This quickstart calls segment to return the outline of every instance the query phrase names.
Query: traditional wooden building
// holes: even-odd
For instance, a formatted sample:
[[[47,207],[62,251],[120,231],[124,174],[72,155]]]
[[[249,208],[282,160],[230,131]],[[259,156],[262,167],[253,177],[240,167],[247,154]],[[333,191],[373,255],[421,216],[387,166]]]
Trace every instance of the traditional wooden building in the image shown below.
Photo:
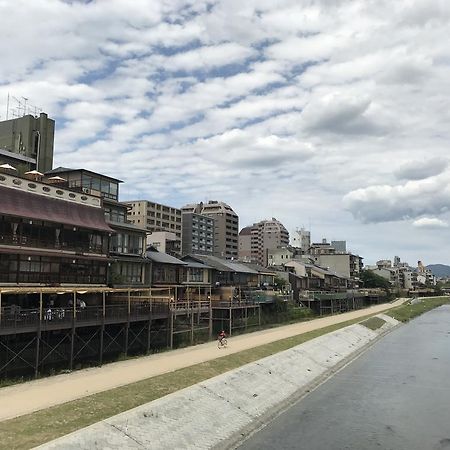
[[[106,223],[100,198],[84,193],[73,192],[55,185],[19,177],[0,172],[0,284],[24,285],[106,285],[109,259],[109,250],[110,240],[114,230]]]

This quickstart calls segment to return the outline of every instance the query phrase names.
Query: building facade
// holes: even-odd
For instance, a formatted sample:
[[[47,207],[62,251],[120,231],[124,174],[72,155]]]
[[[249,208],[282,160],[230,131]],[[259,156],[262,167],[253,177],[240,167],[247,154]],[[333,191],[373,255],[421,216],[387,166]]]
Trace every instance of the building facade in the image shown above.
[[[213,238],[214,244],[214,255],[220,257],[238,259],[238,244],[239,220],[238,216],[228,204],[218,201],[210,201],[207,203],[202,203],[186,205],[181,209],[183,213],[194,213],[209,217],[214,219],[214,234]]]
[[[175,233],[177,238],[181,239],[181,210],[173,207],[145,200],[137,200],[124,202],[129,207],[128,214],[128,220],[135,225],[148,231],[149,232],[158,232],[163,231]]]
[[[109,249],[110,257],[110,262],[108,274],[108,285],[123,287],[128,286],[145,286],[145,269],[146,261],[144,257],[146,232],[128,221],[127,216],[128,207],[119,201],[119,187],[122,181],[115,178],[84,169],[74,169],[59,167],[46,173],[49,176],[59,176],[61,186],[66,186],[71,190],[95,196],[101,199],[106,221],[114,232],[111,236]]]
[[[289,233],[282,223],[273,217],[271,220],[264,220],[252,225],[251,227],[246,227],[242,229],[239,235],[240,244],[239,247],[239,258],[245,261],[254,262],[266,267],[268,264],[268,251],[274,249],[281,247],[285,247],[289,245]]]
[[[109,260],[109,252],[110,238],[114,230],[106,223],[100,198],[83,193],[78,193],[42,182],[33,181],[0,172],[0,284],[57,286],[64,285],[106,285]]]
[[[37,117],[29,115],[0,122],[0,164],[7,163],[18,169],[22,172],[35,169],[41,172],[52,170],[53,158],[54,138],[55,124],[54,120],[48,118],[47,114],[42,113]]]
[[[192,254],[193,253],[214,255],[214,225],[215,219],[205,215],[192,212],[186,212],[182,211],[182,255]]]

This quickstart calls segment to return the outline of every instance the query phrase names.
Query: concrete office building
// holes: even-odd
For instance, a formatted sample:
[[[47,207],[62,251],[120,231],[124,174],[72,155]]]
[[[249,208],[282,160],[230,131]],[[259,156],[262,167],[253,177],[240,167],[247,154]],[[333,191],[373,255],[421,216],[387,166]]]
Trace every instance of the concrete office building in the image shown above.
[[[255,224],[250,227],[246,227],[242,229],[239,235],[239,258],[244,261],[255,262],[264,266],[268,266],[268,250],[275,249],[281,247],[285,247],[289,245],[289,233],[282,223],[273,217],[271,220],[263,220]]]
[[[0,122],[0,164],[8,163],[22,172],[35,169],[43,173],[52,169],[54,141],[55,121],[48,118],[47,114],[42,113],[37,117],[29,115]]]
[[[189,212],[182,212],[182,255],[196,254],[214,255],[214,218],[205,215]]]
[[[176,208],[145,200],[138,200],[123,202],[129,207],[128,216],[128,220],[135,225],[150,232],[156,232],[165,231],[175,233],[176,237],[181,239],[181,210]]]
[[[203,215],[214,219],[214,255],[226,258],[238,258],[238,232],[239,220],[238,216],[228,204],[218,201],[208,201],[208,203],[188,204],[182,208],[183,213],[194,213]]]

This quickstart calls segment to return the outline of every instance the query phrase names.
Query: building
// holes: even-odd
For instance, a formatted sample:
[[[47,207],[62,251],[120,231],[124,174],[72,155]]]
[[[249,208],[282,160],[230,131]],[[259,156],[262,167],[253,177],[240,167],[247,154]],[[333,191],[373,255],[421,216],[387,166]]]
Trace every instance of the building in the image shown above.
[[[123,181],[85,169],[75,169],[59,167],[46,173],[47,176],[56,176],[60,178],[60,186],[67,186],[70,190],[95,196],[102,199],[102,205],[106,221],[113,231],[110,242],[110,255],[111,259],[108,283],[113,286],[143,286],[145,282],[145,267],[146,261],[144,257],[146,233],[143,229],[134,225],[127,220],[127,206],[119,201],[119,186]]]
[[[188,204],[181,209],[183,213],[194,213],[203,215],[214,219],[214,255],[220,257],[237,259],[238,255],[238,232],[239,220],[238,216],[229,205],[223,202],[215,201],[209,201],[208,203]]]
[[[129,207],[128,214],[128,220],[135,225],[146,230],[150,233],[163,231],[175,233],[175,234],[181,241],[181,210],[173,207],[145,200],[138,200],[123,202]]]
[[[295,229],[297,230],[293,233],[292,240],[292,246],[298,248],[300,248],[304,254],[308,253],[309,249],[311,245],[311,235],[310,231],[303,229],[305,228],[301,228],[299,229]]]
[[[30,180],[16,176],[0,173],[0,284],[7,284],[23,286],[30,285],[60,286],[65,285],[106,285],[108,281],[109,249],[111,236],[114,231],[105,220],[101,199],[86,193],[76,192],[43,182]]]
[[[335,249],[336,253],[346,253],[347,249],[346,248],[346,241],[333,241],[332,239],[331,244],[331,246]]]
[[[238,257],[244,261],[255,262],[264,266],[268,266],[268,251],[274,249],[289,246],[289,233],[282,223],[273,217],[271,220],[263,220],[248,227],[243,228],[239,236],[240,243],[239,248],[240,252]]]
[[[175,233],[171,232],[163,231],[158,232],[153,232],[147,235],[147,248],[152,247],[156,249],[160,252],[165,253],[174,257],[178,257],[181,256],[181,240]]]
[[[291,247],[282,247],[274,249],[269,249],[267,253],[268,261],[268,266],[279,266],[279,267],[283,266],[288,262],[295,258],[296,254],[295,252],[295,248]]]
[[[54,120],[48,118],[47,114],[42,113],[37,117],[29,115],[0,122],[0,164],[7,163],[18,169],[20,173],[35,169],[41,172],[52,170],[53,160],[54,137],[55,125]]]
[[[205,254],[214,255],[214,225],[215,219],[205,215],[192,212],[186,212],[182,211],[182,249],[181,253],[184,255],[195,253],[196,254]]]
[[[247,226],[242,229],[239,233],[238,244],[239,245],[238,252],[239,259],[244,262],[252,262],[252,226]]]

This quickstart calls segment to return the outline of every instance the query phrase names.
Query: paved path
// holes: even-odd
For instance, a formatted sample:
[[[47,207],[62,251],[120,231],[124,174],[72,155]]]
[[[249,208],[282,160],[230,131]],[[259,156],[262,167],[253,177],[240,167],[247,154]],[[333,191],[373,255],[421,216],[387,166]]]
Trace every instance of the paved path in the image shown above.
[[[294,449],[298,450],[349,449],[442,450],[450,448],[450,306],[446,305],[429,312],[412,321],[406,326],[398,328],[377,343],[361,356],[245,442],[238,449],[245,450]]]
[[[108,364],[104,366],[77,371],[71,373],[46,378],[0,389],[0,416],[0,421],[15,417],[104,391],[210,360],[224,355],[224,350],[218,350],[215,341],[200,345],[135,359]],[[230,339],[226,354],[235,353],[279,340],[371,314],[373,314],[390,309],[403,303],[405,299],[400,299],[393,303],[377,305],[364,309],[333,316],[329,316],[302,323],[293,324],[233,337]],[[1,407],[8,404],[8,408]]]

